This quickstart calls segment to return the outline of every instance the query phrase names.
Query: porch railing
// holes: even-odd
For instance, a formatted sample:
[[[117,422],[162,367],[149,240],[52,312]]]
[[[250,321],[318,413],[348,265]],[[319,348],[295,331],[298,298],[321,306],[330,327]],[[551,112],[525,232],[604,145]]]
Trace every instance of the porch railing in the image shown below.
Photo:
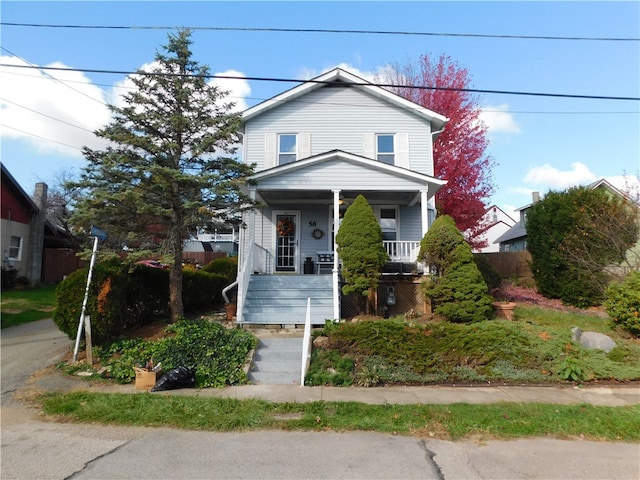
[[[222,233],[204,234],[200,234],[196,237],[198,241],[213,242],[233,242],[237,243],[239,238],[237,232],[231,233]]]
[[[404,262],[409,263],[416,262],[420,247],[420,241],[383,241],[383,245],[388,255],[391,262]]]
[[[240,271],[238,284],[237,307],[237,319],[241,324],[243,317],[243,307],[246,296],[251,275],[255,272],[266,274],[273,273],[273,256],[268,250],[261,246],[254,243],[252,248],[248,248],[248,253]]]

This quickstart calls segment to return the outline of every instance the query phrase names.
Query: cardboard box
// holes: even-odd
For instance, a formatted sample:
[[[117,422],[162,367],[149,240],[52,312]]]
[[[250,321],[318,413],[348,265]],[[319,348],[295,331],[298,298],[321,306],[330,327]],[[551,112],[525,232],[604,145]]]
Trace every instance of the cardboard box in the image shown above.
[[[135,390],[149,390],[153,388],[157,381],[158,376],[158,372],[149,371],[145,369],[141,368],[135,367]]]

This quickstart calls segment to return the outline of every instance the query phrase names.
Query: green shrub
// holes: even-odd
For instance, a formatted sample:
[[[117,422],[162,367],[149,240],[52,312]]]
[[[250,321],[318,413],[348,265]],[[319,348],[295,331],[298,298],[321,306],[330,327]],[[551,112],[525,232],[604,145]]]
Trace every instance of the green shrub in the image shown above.
[[[129,383],[134,380],[134,367],[144,364],[151,359],[156,363],[161,363],[163,372],[181,366],[196,368],[196,388],[213,387],[246,383],[247,379],[243,367],[249,352],[256,347],[256,339],[251,334],[241,329],[226,329],[219,324],[202,320],[182,319],[166,328],[166,332],[173,335],[156,341],[128,340],[119,341],[98,350],[98,354],[114,379],[121,383]]]
[[[3,291],[8,290],[14,289],[17,283],[17,278],[18,270],[12,267],[6,268],[3,266],[1,270],[1,283],[2,287],[1,287]]]
[[[549,191],[543,200],[533,204],[527,212],[527,245],[532,258],[531,268],[538,289],[545,297],[561,299],[565,303],[582,308],[602,304],[610,278],[606,268],[624,261],[627,250],[635,244],[638,238],[637,207],[608,194],[604,190],[585,187],[576,187],[560,192]]]
[[[433,224],[422,240],[419,256],[425,263],[429,265],[433,274],[431,280],[424,283],[424,293],[430,299],[433,312],[453,322],[471,322],[489,319],[493,313],[492,304],[493,298],[489,295],[487,285],[474,260],[471,248],[457,228],[452,218],[448,216],[440,216]]]
[[[94,344],[98,345],[117,338],[134,323],[127,313],[127,287],[128,279],[122,265],[116,262],[97,263],[93,270],[85,312],[91,318],[92,338]],[[70,339],[75,339],[84,300],[88,271],[88,267],[74,272],[56,287],[56,309],[53,316],[54,321],[60,330],[68,335]]]
[[[493,289],[499,287],[501,283],[501,279],[500,275],[493,267],[487,258],[485,254],[473,254],[474,260],[483,278],[489,289]]]
[[[135,327],[148,324],[158,319],[169,316],[169,270],[136,265],[123,264],[116,261],[95,264],[85,314],[91,317],[93,344],[99,345],[116,340]],[[54,314],[54,321],[60,329],[72,339],[76,337],[79,319],[85,292],[88,268],[71,273],[56,289],[56,310]],[[183,270],[183,300],[185,312],[192,313],[199,312],[222,304],[221,290],[228,284],[226,277],[199,271]]]
[[[169,316],[170,312],[169,301],[169,270],[157,268],[151,268],[143,265],[135,264],[128,269],[127,312],[131,318],[136,319],[135,323],[141,325],[152,323],[155,319]]]
[[[224,276],[227,281],[227,284],[231,283],[236,280],[238,269],[238,257],[222,257],[212,260],[201,269],[206,272],[219,275]]]
[[[342,290],[345,295],[355,294],[359,313],[365,310],[370,314],[375,308],[373,301],[374,293],[379,283],[382,268],[387,260],[388,256],[383,246],[381,229],[374,212],[364,196],[359,195],[346,211],[339,230],[336,236],[337,249],[343,264],[342,272],[345,282]]]
[[[185,312],[189,313],[200,312],[223,303],[222,294],[222,289],[229,284],[228,278],[220,274],[214,274],[196,270],[183,270],[183,300]]]
[[[610,317],[613,326],[618,326],[635,336],[640,336],[640,272],[632,272],[626,278],[624,282],[611,284],[607,290],[606,295],[606,300],[604,305]]]

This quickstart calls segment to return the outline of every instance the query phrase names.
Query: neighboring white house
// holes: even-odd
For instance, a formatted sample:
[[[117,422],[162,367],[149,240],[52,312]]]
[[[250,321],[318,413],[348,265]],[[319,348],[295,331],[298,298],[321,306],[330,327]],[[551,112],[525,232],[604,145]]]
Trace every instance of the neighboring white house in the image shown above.
[[[478,238],[487,241],[487,246],[483,248],[474,250],[477,253],[490,253],[499,252],[499,244],[495,241],[517,223],[515,220],[496,205],[492,205],[485,212],[479,221],[480,231]]]
[[[247,228],[240,231],[237,318],[240,323],[304,324],[307,297],[311,299],[313,323],[324,324],[325,319],[340,319],[339,259],[335,253],[334,237],[344,211],[357,195],[362,194],[372,206],[380,222],[389,261],[404,265],[416,261],[420,241],[435,217],[433,195],[447,182],[433,177],[433,141],[449,119],[404,99],[338,67],[243,112],[243,161],[257,166],[248,192],[264,206],[243,218]]]

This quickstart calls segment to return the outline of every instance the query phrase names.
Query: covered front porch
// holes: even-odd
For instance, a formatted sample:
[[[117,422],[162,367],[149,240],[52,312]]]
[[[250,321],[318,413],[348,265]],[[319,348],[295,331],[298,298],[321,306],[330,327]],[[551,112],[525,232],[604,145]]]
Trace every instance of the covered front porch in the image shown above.
[[[417,260],[421,240],[436,214],[432,197],[444,182],[425,175],[342,152],[332,152],[326,155],[300,161],[261,172],[254,176],[255,184],[249,190],[250,196],[260,202],[263,207],[245,216],[246,229],[241,232],[239,259],[238,296],[238,323],[250,323],[259,319],[255,316],[248,318],[249,306],[256,312],[256,305],[268,302],[251,296],[252,276],[268,276],[273,286],[272,296],[283,298],[296,296],[282,293],[282,288],[296,289],[309,282],[301,279],[310,275],[328,277],[332,310],[321,320],[341,318],[340,305],[340,259],[336,249],[335,236],[339,229],[342,216],[353,200],[360,194],[365,197],[379,220],[383,235],[383,244],[389,258],[383,273],[394,274],[421,274],[422,269]],[[279,276],[300,276],[300,281],[288,283],[286,287],[274,279]],[[264,315],[258,323],[283,323],[270,312],[263,311]],[[327,299],[326,283],[318,291],[318,298]],[[314,294],[313,289],[304,287],[308,292],[313,304]],[[305,323],[302,315],[297,323]],[[316,304],[325,304],[325,299]]]

